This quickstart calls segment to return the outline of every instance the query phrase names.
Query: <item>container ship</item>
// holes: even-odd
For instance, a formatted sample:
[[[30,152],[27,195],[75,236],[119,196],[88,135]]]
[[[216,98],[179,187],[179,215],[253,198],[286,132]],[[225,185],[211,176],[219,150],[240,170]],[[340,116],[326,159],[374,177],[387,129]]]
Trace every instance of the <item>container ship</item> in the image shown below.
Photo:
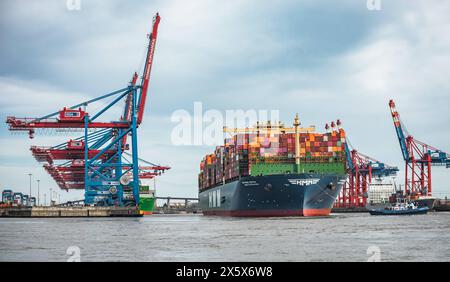
[[[150,186],[146,185],[140,185],[139,188],[139,204],[138,206],[141,213],[141,214],[146,215],[152,215],[156,204],[155,190],[150,189]],[[130,204],[134,204],[133,192],[131,187],[125,187],[124,190],[124,200],[125,200]]]
[[[297,114],[293,126],[288,128],[281,123],[273,125],[269,122],[263,124],[257,123],[253,128],[237,129],[229,129],[224,126],[224,132],[232,134],[231,138],[226,138],[223,146],[216,147],[214,153],[206,155],[200,163],[199,184],[199,205],[204,215],[235,216],[326,216],[330,214],[332,205],[339,194],[346,179],[345,136],[344,130],[332,123],[331,131],[324,133],[315,133],[315,127],[302,128]]]
[[[145,186],[141,185],[139,188],[140,191],[139,196],[139,208],[143,215],[152,215],[156,204],[155,191],[150,189],[149,186]]]

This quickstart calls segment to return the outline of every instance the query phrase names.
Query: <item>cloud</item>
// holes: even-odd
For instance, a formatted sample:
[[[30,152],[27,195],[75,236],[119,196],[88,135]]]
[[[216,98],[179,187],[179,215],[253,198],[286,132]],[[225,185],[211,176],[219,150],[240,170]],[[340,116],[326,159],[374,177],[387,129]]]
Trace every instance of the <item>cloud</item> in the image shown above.
[[[45,82],[4,77],[0,77],[0,109],[3,114],[15,114],[21,117],[30,117],[30,115],[43,115],[54,112],[66,105],[75,104],[80,102],[80,97],[85,96],[81,93],[71,92],[48,85]]]

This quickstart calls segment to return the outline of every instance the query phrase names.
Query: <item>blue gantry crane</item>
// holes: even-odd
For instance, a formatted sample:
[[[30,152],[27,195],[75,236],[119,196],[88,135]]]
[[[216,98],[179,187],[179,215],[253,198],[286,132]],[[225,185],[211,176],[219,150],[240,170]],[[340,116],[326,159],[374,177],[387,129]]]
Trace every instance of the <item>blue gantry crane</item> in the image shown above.
[[[46,147],[32,146],[31,150],[34,157],[40,162],[44,163],[44,167],[57,183],[61,189],[85,189],[85,205],[127,205],[131,204],[138,205],[140,178],[152,178],[171,168],[158,165],[144,161],[138,157],[137,129],[142,122],[156,43],[158,27],[161,18],[158,13],[154,18],[141,82],[137,86],[138,74],[134,74],[129,84],[123,88],[101,96],[63,109],[39,118],[24,118],[8,117],[6,121],[11,131],[27,131],[31,139],[37,130],[50,129],[84,132],[82,136],[56,146]],[[121,117],[115,121],[98,121],[103,117],[115,106],[124,101],[125,106]],[[106,105],[93,114],[88,113],[88,107],[100,102]],[[148,166],[139,166],[140,161],[145,162]],[[123,155],[129,151],[129,159]],[[128,193],[132,197],[124,197]]]

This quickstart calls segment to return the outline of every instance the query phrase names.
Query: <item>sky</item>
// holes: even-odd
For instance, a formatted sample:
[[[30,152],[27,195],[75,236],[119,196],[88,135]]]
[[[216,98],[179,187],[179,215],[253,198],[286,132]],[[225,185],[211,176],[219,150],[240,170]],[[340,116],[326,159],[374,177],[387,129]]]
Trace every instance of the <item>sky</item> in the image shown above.
[[[389,98],[395,100],[402,119],[410,134],[419,140],[449,152],[450,58],[450,1],[381,0],[381,10],[367,9],[367,0],[344,0],[338,1],[316,0],[293,1],[223,0],[160,1],[80,0],[79,7],[68,6],[66,0],[0,0],[0,118],[5,120],[7,116],[38,117],[126,86],[134,71],[141,71],[153,15],[159,11],[161,20],[144,120],[139,130],[139,157],[153,162],[171,166],[171,170],[156,180],[157,196],[195,197],[197,193],[197,176],[201,158],[215,148],[210,145],[178,146],[172,143],[171,134],[176,124],[170,120],[173,113],[181,109],[193,113],[195,102],[201,102],[204,110],[279,110],[281,120],[289,125],[298,111],[303,125],[315,125],[321,131],[326,123],[339,118],[353,147],[363,153],[400,169],[396,182],[403,183],[404,164],[388,107]],[[0,129],[0,189],[8,188],[29,193],[28,173],[32,173],[32,190],[36,191],[36,180],[40,179],[41,196],[57,186],[30,154],[29,145],[55,145],[65,141],[73,135],[38,134],[32,141],[25,135],[12,135],[3,122]],[[433,171],[433,189],[438,197],[441,193],[450,194],[449,171],[437,166]],[[81,199],[84,191],[60,191],[62,201]],[[112,109],[111,118],[121,110]]]

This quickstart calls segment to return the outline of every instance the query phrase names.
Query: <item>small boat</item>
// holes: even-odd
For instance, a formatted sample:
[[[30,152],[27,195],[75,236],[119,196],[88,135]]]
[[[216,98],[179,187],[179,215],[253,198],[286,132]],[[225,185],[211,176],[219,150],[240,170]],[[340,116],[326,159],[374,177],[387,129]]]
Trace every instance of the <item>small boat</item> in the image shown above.
[[[423,207],[419,207],[416,203],[412,202],[408,203],[398,202],[395,205],[387,207],[380,209],[370,209],[369,212],[372,215],[406,215],[421,214],[425,214],[428,212],[429,208],[425,206]]]

